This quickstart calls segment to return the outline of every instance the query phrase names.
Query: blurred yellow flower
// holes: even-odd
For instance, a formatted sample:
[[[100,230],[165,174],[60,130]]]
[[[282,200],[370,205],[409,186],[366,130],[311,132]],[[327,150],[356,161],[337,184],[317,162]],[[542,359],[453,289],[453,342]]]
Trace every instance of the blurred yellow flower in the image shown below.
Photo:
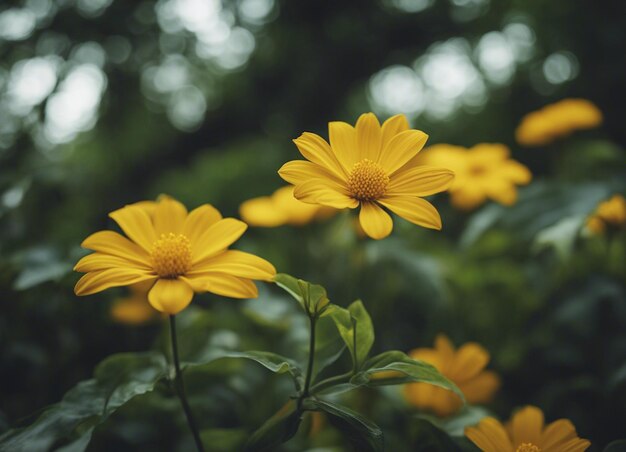
[[[130,325],[139,325],[147,323],[157,318],[157,311],[149,304],[148,297],[148,292],[153,284],[149,281],[144,281],[139,283],[129,286],[130,292],[128,296],[117,299],[111,307],[111,316],[113,320],[119,323]]]
[[[110,216],[126,234],[128,238],[112,231],[101,231],[89,236],[80,246],[96,252],[82,258],[75,267],[75,271],[86,273],[75,286],[75,293],[80,296],[93,294],[112,287],[129,285],[144,282],[152,285],[148,293],[148,301],[156,310],[172,315],[181,311],[191,302],[194,292],[209,292],[235,298],[252,298],[258,296],[258,290],[252,280],[271,280],[275,275],[275,269],[270,263],[254,255],[226,249],[243,234],[247,227],[244,222],[231,218],[223,218],[217,209],[207,204],[201,206],[188,213],[184,205],[169,197],[163,196],[156,202],[144,202],[133,204],[112,212]]]
[[[488,403],[500,385],[500,380],[496,373],[484,369],[490,360],[489,354],[483,347],[476,343],[470,342],[462,345],[457,351],[446,336],[439,334],[436,339],[434,348],[418,348],[409,353],[411,358],[424,361],[432,365],[443,375],[456,384],[463,393],[468,403]],[[455,393],[442,388],[424,383],[411,383],[404,386],[404,392],[406,400],[415,407],[428,410],[441,417],[449,416],[457,412],[462,407],[462,401]]]
[[[602,233],[609,227],[620,228],[626,226],[626,199],[621,195],[617,194],[605,201],[599,204],[595,212],[587,220],[587,228],[592,232],[598,234]]]
[[[364,231],[370,238],[381,239],[392,233],[393,221],[384,207],[415,224],[429,228],[441,229],[441,219],[436,209],[421,197],[444,191],[450,184],[454,176],[451,170],[421,166],[407,166],[424,145],[428,137],[424,132],[410,129],[405,115],[397,115],[385,121],[382,127],[374,114],[367,113],[360,116],[355,127],[343,122],[329,122],[330,144],[318,135],[306,132],[294,141],[303,156],[308,160],[289,161],[278,171],[282,178],[295,186],[294,194],[296,198],[307,203],[323,205],[339,209],[360,207],[359,219]]]
[[[596,105],[586,99],[565,99],[553,104],[548,105],[537,111],[531,112],[524,117],[515,132],[518,143],[527,146],[539,146],[548,144],[558,138],[567,136],[577,130],[588,129],[596,127],[602,123],[603,117],[601,112]]]
[[[449,189],[452,204],[456,207],[463,210],[472,210],[483,204],[489,198],[505,205],[513,205],[517,199],[517,185],[525,185],[531,181],[532,175],[528,168],[520,163],[510,158],[510,150],[503,144],[480,143],[469,149],[463,147],[446,144],[433,145],[424,150],[415,162],[419,164],[438,166],[450,169],[455,173],[455,178]]]
[[[584,452],[590,445],[589,441],[578,437],[574,426],[568,419],[559,419],[544,427],[544,414],[539,408],[532,406],[527,406],[514,414],[506,429],[497,419],[490,417],[485,418],[475,427],[467,427],[464,434],[478,447],[484,452]]]
[[[301,226],[309,223],[317,219],[324,219],[329,217],[336,213],[336,209],[319,205],[305,203],[296,199],[293,194],[294,186],[286,186],[278,189],[270,196],[264,196],[251,199],[246,201],[240,205],[240,214],[243,220],[250,226],[265,227],[275,227],[284,225]]]

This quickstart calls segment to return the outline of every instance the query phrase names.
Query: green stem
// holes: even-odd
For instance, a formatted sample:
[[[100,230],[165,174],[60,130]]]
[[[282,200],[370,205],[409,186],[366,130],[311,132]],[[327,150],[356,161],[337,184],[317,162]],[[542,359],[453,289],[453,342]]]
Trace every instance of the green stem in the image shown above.
[[[349,372],[325,379],[316,384],[311,388],[311,392],[317,393],[327,388],[327,387],[334,386],[335,384],[348,382],[354,374],[353,370]]]
[[[309,396],[309,391],[313,372],[315,353],[315,345],[316,319],[313,315],[310,318],[310,332],[309,353],[308,362],[304,386],[302,393],[298,399],[298,410],[300,410],[304,399]]]
[[[204,452],[204,448],[190,407],[187,399],[180,366],[178,351],[175,315],[169,315],[170,333],[175,371],[175,378],[174,385],[184,411],[186,416],[187,422],[192,433],[198,450],[200,452]]]

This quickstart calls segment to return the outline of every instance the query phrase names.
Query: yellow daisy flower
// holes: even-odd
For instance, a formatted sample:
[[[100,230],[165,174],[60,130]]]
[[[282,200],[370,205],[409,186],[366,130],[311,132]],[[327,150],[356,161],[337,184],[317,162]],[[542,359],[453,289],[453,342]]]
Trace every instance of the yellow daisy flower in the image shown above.
[[[467,427],[464,434],[478,447],[484,452],[584,452],[590,445],[589,441],[578,437],[574,426],[568,419],[560,419],[544,426],[544,414],[539,408],[532,406],[527,406],[515,413],[506,429],[497,419],[490,417],[485,418],[475,427]]]
[[[621,195],[617,194],[605,201],[599,204],[594,214],[587,219],[587,227],[592,233],[601,234],[609,227],[619,228],[626,226],[626,199]]]
[[[301,226],[305,225],[315,220],[328,218],[336,213],[336,209],[319,205],[305,203],[296,199],[293,194],[294,186],[286,186],[278,189],[270,196],[264,196],[255,198],[248,200],[241,204],[239,209],[241,217],[248,225],[260,227],[276,227],[284,225]]]
[[[527,114],[522,120],[515,133],[517,142],[526,146],[539,146],[548,144],[559,138],[567,136],[577,130],[589,129],[596,127],[602,123],[603,117],[601,112],[596,105],[586,99],[566,99],[546,106],[539,110]]]
[[[439,334],[436,339],[434,348],[418,348],[409,353],[411,358],[424,361],[434,366],[443,375],[456,384],[463,393],[468,403],[477,404],[490,402],[500,385],[500,378],[492,371],[484,370],[490,359],[489,353],[479,344],[471,342],[464,344],[457,351],[446,336]],[[457,412],[462,406],[462,400],[452,392],[439,387],[424,383],[411,383],[404,386],[404,392],[406,400],[415,407],[431,411],[441,417],[449,416]]]
[[[340,209],[360,207],[359,219],[364,231],[370,238],[381,239],[391,234],[393,226],[392,220],[384,207],[409,221],[428,228],[441,229],[441,219],[436,209],[421,197],[444,191],[450,184],[454,176],[451,170],[421,166],[413,167],[406,166],[423,147],[428,137],[424,132],[410,129],[405,115],[397,115],[390,118],[381,126],[375,114],[367,113],[360,116],[355,127],[343,122],[329,122],[330,144],[318,135],[306,132],[294,141],[302,155],[307,159],[287,162],[279,171],[280,177],[295,186],[294,196],[305,203],[318,204]]]
[[[188,213],[184,205],[169,197],[163,196],[156,202],[143,202],[127,206],[111,213],[110,217],[119,225],[128,238],[112,231],[100,231],[88,237],[81,246],[95,252],[80,259],[75,267],[76,271],[86,273],[76,284],[75,293],[80,296],[93,294],[112,287],[130,285],[145,281],[153,284],[148,293],[149,303],[159,311],[172,315],[176,314],[189,305],[195,292],[209,292],[233,298],[252,298],[258,296],[258,290],[252,280],[271,280],[276,272],[270,263],[254,255],[226,249],[243,234],[247,227],[244,222],[231,218],[223,218],[217,209],[207,204],[201,206]]]
[[[129,286],[130,293],[128,296],[117,299],[111,307],[110,313],[113,320],[121,324],[134,325],[141,325],[149,322],[157,318],[157,312],[153,309],[148,300],[148,292],[152,286],[152,282],[148,280]]]
[[[462,210],[471,210],[477,208],[489,199],[504,205],[513,205],[517,199],[517,185],[525,185],[531,181],[532,175],[528,168],[520,163],[510,158],[510,150],[503,144],[480,143],[469,149],[459,146],[444,144],[434,145],[424,150],[420,155],[417,163],[440,166],[451,169],[455,174],[455,178],[449,189],[452,204]]]

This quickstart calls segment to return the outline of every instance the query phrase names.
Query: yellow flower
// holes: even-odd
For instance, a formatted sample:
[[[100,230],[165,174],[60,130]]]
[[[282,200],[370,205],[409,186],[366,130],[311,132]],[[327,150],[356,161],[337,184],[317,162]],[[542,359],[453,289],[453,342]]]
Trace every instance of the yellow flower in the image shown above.
[[[141,325],[157,318],[156,312],[149,303],[148,298],[148,292],[153,284],[149,281],[145,281],[129,286],[130,292],[130,296],[117,299],[111,308],[111,316],[116,322],[131,325]]]
[[[484,418],[476,427],[467,427],[464,434],[484,452],[583,452],[591,445],[589,441],[578,437],[574,426],[568,419],[560,419],[544,427],[544,414],[539,408],[532,406],[527,406],[515,413],[506,428],[497,420],[491,417]]]
[[[513,205],[517,199],[517,190],[516,185],[525,185],[531,181],[532,175],[526,166],[510,158],[510,150],[503,144],[480,143],[469,149],[459,146],[444,144],[434,145],[424,150],[419,159],[419,163],[438,166],[450,169],[455,172],[455,179],[449,189],[452,204],[456,207],[463,210],[472,210],[483,204],[489,198],[505,205]]]
[[[262,227],[275,227],[284,225],[301,226],[307,224],[316,219],[324,219],[333,215],[337,209],[317,205],[304,203],[296,199],[293,194],[294,186],[286,186],[278,189],[270,196],[264,196],[251,199],[242,203],[239,210],[242,218],[248,225]]]
[[[100,231],[88,237],[81,246],[96,252],[82,258],[75,267],[76,271],[86,273],[76,284],[75,291],[77,295],[90,295],[115,286],[126,286],[145,281],[152,284],[148,296],[149,303],[159,311],[172,315],[181,311],[191,302],[194,292],[209,292],[235,298],[252,298],[258,296],[258,290],[252,280],[271,280],[275,274],[275,269],[270,263],[254,255],[226,249],[243,234],[247,227],[244,222],[231,218],[223,218],[217,209],[207,204],[201,206],[188,213],[184,205],[169,197],[163,196],[156,202],[143,202],[127,206],[111,213],[110,217],[119,225],[128,238],[112,231]]]
[[[606,230],[607,226],[617,228],[626,226],[626,199],[621,195],[617,194],[605,201],[599,204],[594,214],[589,217],[587,221],[587,228],[594,233],[598,234],[602,233]]]
[[[553,104],[548,105],[537,111],[531,112],[524,117],[515,132],[518,143],[528,146],[539,146],[548,144],[558,138],[567,136],[577,130],[588,129],[596,127],[602,123],[603,119],[601,111],[590,101],[583,99],[565,99]]]
[[[409,353],[411,358],[424,361],[432,365],[443,375],[456,384],[463,393],[468,403],[488,403],[501,384],[499,377],[492,371],[484,370],[490,359],[489,353],[479,344],[471,342],[464,344],[457,351],[446,336],[439,334],[436,339],[434,348],[418,348]],[[413,406],[431,411],[441,417],[449,416],[457,412],[462,407],[462,400],[452,392],[439,387],[424,383],[411,383],[404,386],[405,399]]]
[[[441,219],[436,209],[428,202],[420,198],[443,191],[449,186],[454,176],[452,172],[446,169],[412,165],[408,164],[423,147],[428,137],[424,132],[410,129],[404,114],[390,118],[381,126],[374,114],[368,113],[360,116],[355,127],[343,122],[329,122],[330,144],[318,135],[306,132],[294,141],[302,155],[307,159],[287,162],[279,171],[281,178],[295,185],[294,196],[304,202],[323,205],[339,209],[360,207],[359,220],[366,234],[375,239],[382,239],[391,233],[393,226],[392,219],[383,207],[418,225],[441,230]]]

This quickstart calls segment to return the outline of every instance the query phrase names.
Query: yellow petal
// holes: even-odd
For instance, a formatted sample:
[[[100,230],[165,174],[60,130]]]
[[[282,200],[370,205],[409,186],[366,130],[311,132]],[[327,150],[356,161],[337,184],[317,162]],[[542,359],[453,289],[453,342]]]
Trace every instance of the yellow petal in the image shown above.
[[[159,279],[155,284],[148,294],[148,299],[151,305],[159,311],[171,315],[177,314],[187,307],[190,303],[193,297],[194,291],[189,285],[182,280],[178,279]]]
[[[544,422],[543,412],[539,408],[532,406],[526,406],[517,412],[513,417],[511,423],[512,438],[514,444],[531,443],[538,445],[540,443]]]
[[[148,214],[143,208],[136,206],[127,206],[108,214],[120,227],[131,240],[140,246],[145,250],[150,252],[153,245],[157,238],[153,224]]]
[[[294,140],[294,142],[304,157],[308,160],[319,165],[341,180],[346,179],[347,175],[339,162],[335,156],[329,144],[321,137],[313,133],[305,132],[298,138]]]
[[[382,147],[384,148],[394,136],[409,129],[409,124],[405,115],[403,114],[399,114],[389,118],[383,123],[382,128]]]
[[[299,160],[295,160],[286,163],[279,169],[278,173],[285,181],[295,185],[303,183],[314,179],[331,180],[339,184],[341,181],[330,172],[319,165],[308,161]]]
[[[356,124],[356,134],[357,150],[360,155],[359,161],[366,158],[377,163],[381,151],[382,143],[382,135],[380,123],[373,113],[365,113],[360,116]]]
[[[544,449],[556,448],[566,442],[577,437],[574,425],[568,419],[560,419],[549,424],[544,430],[541,436],[541,447]]]
[[[267,261],[255,255],[236,250],[228,250],[218,255],[211,257],[204,261],[197,263],[192,271],[188,272],[186,276],[189,277],[196,275],[200,276],[205,273],[213,273],[217,272],[224,273],[239,277],[262,280],[272,280],[277,273],[273,265]]]
[[[452,205],[459,209],[468,211],[477,208],[485,202],[486,198],[486,193],[479,187],[468,184],[451,192],[451,201]]]
[[[146,263],[140,263],[121,257],[97,252],[83,257],[79,261],[74,267],[74,271],[85,273],[95,271],[99,271],[111,268],[128,268],[146,271],[150,271],[153,269]]]
[[[474,377],[485,368],[490,358],[489,354],[483,347],[476,343],[470,342],[463,345],[458,349],[448,370],[449,377],[459,382],[467,380]]]
[[[157,278],[154,274],[134,269],[118,268],[111,268],[106,270],[94,272],[90,272],[82,276],[74,288],[75,294],[79,296],[84,296],[100,292],[112,287],[126,286],[147,280],[153,280]]]
[[[312,180],[296,186],[294,190],[294,195],[299,201],[315,204],[319,204],[339,209],[348,208],[356,208],[358,205],[358,201],[348,196],[347,191],[345,188],[328,181]]]
[[[512,182],[516,184],[523,185],[530,183],[532,179],[532,174],[528,168],[520,163],[514,160],[510,160],[505,162],[500,169],[502,176],[505,177]]]
[[[323,217],[324,211],[336,212],[336,210],[329,207],[325,207],[318,205],[305,203],[295,198],[293,186],[286,186],[279,189],[274,192],[271,197],[273,204],[275,210],[283,214],[286,218],[286,223],[292,225],[300,226],[308,223],[318,217]]]
[[[182,233],[189,239],[193,246],[200,238],[206,230],[218,221],[222,219],[222,216],[216,208],[208,204],[204,204],[191,211],[185,220],[182,229]]]
[[[181,233],[187,216],[187,209],[183,204],[168,196],[163,196],[159,198],[154,214],[154,228],[158,237],[162,234],[167,234],[172,233],[177,234]]]
[[[155,311],[148,302],[146,294],[141,298],[137,297],[129,297],[120,299],[112,305],[110,313],[113,320],[119,323],[131,325],[140,325],[146,323],[155,318]]]
[[[495,143],[479,143],[472,147],[469,151],[470,158],[475,161],[488,164],[498,164],[507,159],[510,154],[509,148],[503,144]]]
[[[258,289],[251,280],[222,273],[207,273],[200,276],[193,276],[185,278],[192,286],[197,291],[207,291],[219,295],[228,297],[241,299],[254,298],[258,297]]]
[[[393,227],[393,223],[391,218],[381,207],[374,203],[366,202],[362,202],[359,217],[359,219],[361,226],[367,235],[372,238],[378,240],[387,237],[391,232]]]
[[[347,174],[350,172],[355,163],[359,161],[359,155],[357,151],[356,140],[356,131],[353,126],[344,122],[336,121],[329,123],[329,137],[331,147],[336,157],[343,167]]]
[[[268,196],[264,196],[251,199],[246,201],[240,205],[239,212],[242,219],[250,226],[265,227],[276,227],[285,224],[288,219],[287,213],[277,209],[272,198]]]
[[[419,153],[428,139],[428,135],[421,131],[417,130],[407,130],[394,136],[385,147],[382,152],[379,159],[379,164],[391,175],[398,170]]]
[[[511,182],[504,180],[490,180],[484,182],[486,190],[488,196],[499,203],[508,206],[512,206],[517,200],[517,189]]]
[[[483,371],[478,375],[471,379],[461,383],[456,382],[470,404],[482,404],[490,402],[492,400],[495,393],[499,388],[501,383],[500,379],[496,373],[491,371]]]
[[[415,224],[428,228],[440,230],[442,227],[441,219],[437,210],[427,201],[423,199],[415,197],[409,197],[395,196],[379,200],[379,203],[383,205],[401,217]]]
[[[93,234],[86,238],[81,244],[82,247],[91,250],[120,257],[141,265],[149,265],[150,259],[149,254],[142,248],[129,240],[120,234],[112,231],[101,231]]]
[[[480,422],[477,427],[468,427],[465,431],[465,436],[469,439],[484,452],[513,452],[513,447],[502,424],[494,418],[487,417]]]
[[[400,170],[391,178],[387,193],[390,196],[402,195],[417,196],[429,196],[447,190],[454,180],[454,173],[448,169],[425,166],[421,166],[405,170],[404,167]]]
[[[558,449],[546,450],[546,452],[583,452],[591,446],[591,443],[585,439],[575,438],[568,441],[564,444],[560,445]]]
[[[226,218],[216,222],[205,231],[200,237],[192,249],[193,265],[201,261],[224,250],[233,243],[240,238],[247,228],[247,225],[242,221],[231,218]]]

